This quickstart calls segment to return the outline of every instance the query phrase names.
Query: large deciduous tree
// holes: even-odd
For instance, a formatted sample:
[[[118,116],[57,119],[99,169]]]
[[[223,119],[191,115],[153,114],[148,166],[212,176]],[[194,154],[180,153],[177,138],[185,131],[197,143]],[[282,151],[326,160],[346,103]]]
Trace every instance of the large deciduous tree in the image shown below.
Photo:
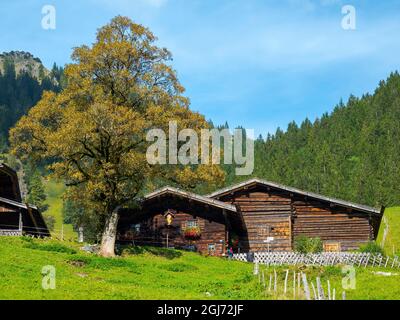
[[[156,37],[146,28],[132,22],[129,18],[118,16],[105,26],[99,29],[95,43],[91,46],[84,46],[74,49],[72,57],[74,62],[65,68],[67,87],[59,94],[46,92],[40,101],[10,132],[10,140],[15,154],[37,160],[52,159],[50,168],[55,177],[63,179],[70,188],[71,197],[99,214],[99,221],[103,221],[104,226],[100,253],[104,256],[113,256],[120,208],[132,201],[154,182],[171,181],[182,186],[194,186],[202,182],[213,184],[223,180],[223,172],[218,166],[212,165],[181,166],[177,165],[150,165],[146,160],[146,152],[148,145],[145,133],[154,128],[168,130],[169,121],[177,121],[178,129],[189,128],[199,131],[209,127],[203,116],[189,110],[189,100],[183,95],[184,89],[179,82],[175,72],[168,63],[172,59],[169,51],[155,45]]]

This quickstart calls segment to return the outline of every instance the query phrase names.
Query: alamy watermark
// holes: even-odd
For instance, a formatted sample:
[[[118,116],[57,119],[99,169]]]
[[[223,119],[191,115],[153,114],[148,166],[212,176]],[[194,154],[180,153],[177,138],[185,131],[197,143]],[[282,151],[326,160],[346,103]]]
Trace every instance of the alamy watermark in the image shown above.
[[[356,30],[356,9],[354,6],[350,5],[346,5],[342,7],[342,14],[345,16],[342,18],[341,25],[344,30]]]
[[[56,271],[55,267],[51,265],[47,265],[42,268],[42,288],[45,290],[55,290],[56,288]]]
[[[169,121],[169,132],[165,133],[163,129],[153,129],[148,132],[146,138],[147,142],[153,142],[147,150],[146,157],[149,164],[173,165],[180,164],[184,165],[217,164],[236,165],[235,171],[236,175],[252,175],[254,168],[254,130],[250,130],[234,129],[233,135],[229,129],[202,129],[199,136],[198,132],[192,129],[185,129],[178,131],[177,121]],[[223,149],[221,146],[221,140],[223,140]],[[223,163],[221,160],[223,155]]]
[[[55,30],[56,28],[56,10],[55,6],[51,5],[46,5],[44,6],[43,6],[41,11],[42,15],[41,25],[44,30]]]
[[[344,275],[342,279],[342,288],[345,290],[355,290],[356,288],[356,270],[354,266],[348,265],[346,265],[342,267],[342,274]]]

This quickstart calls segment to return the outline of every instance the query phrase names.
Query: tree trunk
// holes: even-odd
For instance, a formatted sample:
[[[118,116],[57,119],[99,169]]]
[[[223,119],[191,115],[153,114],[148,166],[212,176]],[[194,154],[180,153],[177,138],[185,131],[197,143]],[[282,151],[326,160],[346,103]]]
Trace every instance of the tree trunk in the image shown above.
[[[119,218],[118,210],[119,212],[119,208],[118,206],[106,220],[104,230],[102,236],[101,246],[100,251],[100,255],[104,257],[115,257],[115,244],[117,231],[117,227]]]

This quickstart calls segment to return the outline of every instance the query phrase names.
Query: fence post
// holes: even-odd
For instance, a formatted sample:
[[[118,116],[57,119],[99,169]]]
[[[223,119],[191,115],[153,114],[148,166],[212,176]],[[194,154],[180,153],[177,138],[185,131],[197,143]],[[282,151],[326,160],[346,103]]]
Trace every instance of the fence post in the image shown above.
[[[318,300],[317,294],[315,288],[314,284],[315,283],[311,282],[312,287],[314,296],[314,300]]]
[[[262,283],[264,288],[266,288],[265,278],[264,269],[262,272]]]
[[[286,273],[284,287],[284,293],[286,296],[287,290],[287,284],[288,280],[289,270],[287,270]]]
[[[253,273],[254,275],[258,275],[259,273],[259,265],[257,261],[254,265]]]
[[[84,233],[84,229],[83,227],[79,227],[79,238],[78,242],[81,243],[85,242],[84,241],[84,236],[83,231]]]
[[[328,300],[332,300],[331,297],[332,299],[331,295],[331,291],[330,282],[331,281],[327,280],[328,292]]]
[[[272,288],[272,274],[270,274],[270,279],[268,291],[271,292]]]
[[[317,277],[316,280],[318,295],[318,300],[325,300],[325,294],[319,277]]]
[[[306,276],[307,275],[303,273],[301,274],[302,278],[303,284],[305,295],[307,300],[311,300],[309,287],[308,284]]]

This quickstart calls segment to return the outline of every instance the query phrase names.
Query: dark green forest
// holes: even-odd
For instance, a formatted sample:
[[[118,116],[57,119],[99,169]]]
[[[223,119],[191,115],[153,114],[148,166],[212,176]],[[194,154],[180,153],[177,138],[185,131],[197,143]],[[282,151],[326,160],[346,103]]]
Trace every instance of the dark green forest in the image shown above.
[[[279,129],[272,135],[268,135],[264,140],[261,136],[255,143],[255,167],[254,176],[272,181],[338,198],[374,206],[384,205],[388,206],[399,205],[400,201],[400,76],[397,72],[391,74],[386,81],[381,81],[373,94],[366,94],[360,98],[351,96],[346,103],[340,102],[330,114],[324,114],[313,122],[307,119],[300,124],[290,123],[286,131]],[[233,170],[228,168],[228,179],[227,184],[238,181],[238,177],[233,176]]]

